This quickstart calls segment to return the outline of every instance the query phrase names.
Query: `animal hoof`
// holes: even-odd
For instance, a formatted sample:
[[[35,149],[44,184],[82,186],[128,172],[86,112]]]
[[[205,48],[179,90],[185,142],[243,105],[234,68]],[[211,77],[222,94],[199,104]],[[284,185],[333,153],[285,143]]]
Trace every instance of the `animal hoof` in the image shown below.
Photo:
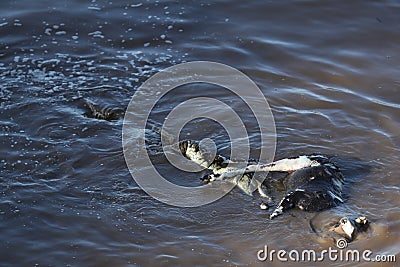
[[[263,210],[268,210],[269,208],[268,204],[267,204],[263,202],[260,204],[260,208]]]
[[[272,213],[269,218],[272,220],[274,218],[278,216],[278,214],[276,213]]]
[[[270,219],[272,219],[282,214],[283,213],[283,209],[280,205],[279,207],[275,209],[273,213],[270,215]]]
[[[367,218],[363,216],[359,217],[354,220],[359,224],[367,224],[368,222]]]
[[[369,222],[367,218],[363,216],[356,218],[355,221],[356,227],[361,231],[365,231],[367,230],[369,226]]]

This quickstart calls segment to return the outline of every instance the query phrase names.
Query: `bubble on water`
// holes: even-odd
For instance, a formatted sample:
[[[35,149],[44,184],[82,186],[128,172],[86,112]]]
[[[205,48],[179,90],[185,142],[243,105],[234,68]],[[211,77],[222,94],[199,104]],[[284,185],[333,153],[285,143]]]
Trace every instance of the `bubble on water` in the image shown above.
[[[46,35],[51,35],[52,29],[50,28],[46,28],[44,32]]]
[[[103,39],[104,37],[103,33],[100,31],[93,31],[95,32],[88,33],[88,35],[93,37],[95,38],[99,38]]]
[[[14,22],[14,24],[12,25],[17,26],[22,26],[22,24],[19,19],[15,19]]]
[[[60,62],[60,60],[58,59],[47,59],[49,60],[44,60],[39,63],[38,65],[40,68],[44,66],[51,66],[53,67],[59,64]]]
[[[150,46],[150,43],[148,41],[146,44],[145,42],[143,46],[146,47]]]
[[[139,7],[143,5],[143,3],[139,3],[137,4],[131,4],[130,7],[135,8]]]
[[[58,57],[62,58],[66,58],[70,55],[69,54],[63,53],[56,53],[55,55]]]
[[[94,10],[99,11],[102,9],[100,7],[96,6],[89,6],[88,9],[90,10]]]

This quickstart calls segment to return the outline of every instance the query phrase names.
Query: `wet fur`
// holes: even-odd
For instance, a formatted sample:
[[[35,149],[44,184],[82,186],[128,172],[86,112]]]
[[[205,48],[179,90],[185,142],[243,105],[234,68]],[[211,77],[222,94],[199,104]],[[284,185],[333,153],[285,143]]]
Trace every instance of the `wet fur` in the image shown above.
[[[218,180],[227,180],[234,183],[247,194],[252,195],[251,184],[255,184],[261,197],[266,198],[268,203],[267,209],[272,200],[268,191],[270,184],[268,179],[261,183],[253,179],[254,171],[269,171],[286,172],[289,174],[284,178],[285,194],[278,204],[274,211],[270,214],[271,219],[281,214],[290,209],[295,208],[307,211],[319,211],[333,207],[343,202],[342,197],[342,188],[344,180],[343,176],[340,170],[328,157],[321,155],[304,155],[283,159],[269,164],[249,165],[244,169],[236,169],[233,167],[229,167],[228,163],[233,163],[228,159],[219,155],[212,160],[206,160],[203,156],[200,150],[197,142],[189,140],[180,142],[180,150],[184,156],[202,166],[212,171],[212,173],[207,175],[202,178],[203,183],[209,183]],[[264,204],[262,209],[266,209],[266,204]]]

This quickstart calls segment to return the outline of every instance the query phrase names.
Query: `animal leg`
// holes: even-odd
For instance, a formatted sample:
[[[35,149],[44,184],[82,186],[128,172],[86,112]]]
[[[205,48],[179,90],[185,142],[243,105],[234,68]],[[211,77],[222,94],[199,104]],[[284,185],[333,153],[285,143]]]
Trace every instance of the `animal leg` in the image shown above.
[[[285,195],[279,203],[278,205],[270,216],[270,219],[272,219],[280,215],[284,212],[296,206],[299,198],[305,192],[301,191],[290,191]]]

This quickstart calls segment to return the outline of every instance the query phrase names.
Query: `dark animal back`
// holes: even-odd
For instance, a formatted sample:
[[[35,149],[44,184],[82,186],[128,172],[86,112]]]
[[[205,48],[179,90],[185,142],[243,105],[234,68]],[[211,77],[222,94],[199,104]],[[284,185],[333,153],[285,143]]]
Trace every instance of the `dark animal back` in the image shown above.
[[[85,113],[86,116],[90,118],[95,118],[97,119],[110,121],[117,120],[122,116],[124,112],[122,109],[112,105],[98,105],[88,100],[84,100],[85,106],[87,107],[87,111]]]

